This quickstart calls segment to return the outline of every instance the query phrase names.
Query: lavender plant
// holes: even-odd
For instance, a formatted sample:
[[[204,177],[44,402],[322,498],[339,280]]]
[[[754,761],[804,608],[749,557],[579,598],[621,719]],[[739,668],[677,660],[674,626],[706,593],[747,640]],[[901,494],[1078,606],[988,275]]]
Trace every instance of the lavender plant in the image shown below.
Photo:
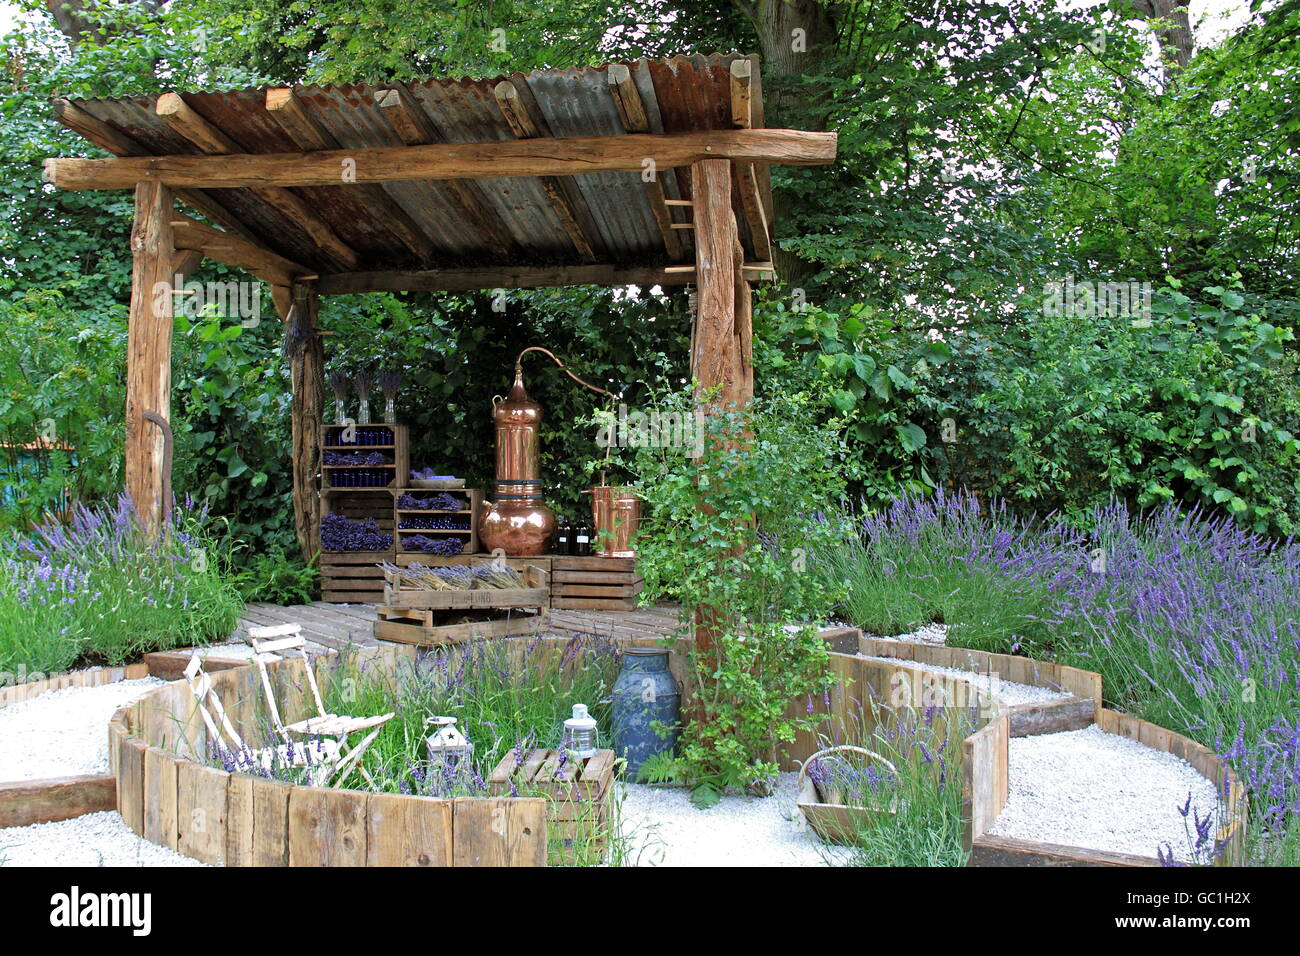
[[[206,530],[207,510],[188,501],[175,507],[158,537],[150,537],[140,528],[129,500],[124,495],[113,505],[77,506],[69,524],[46,523],[25,534],[0,541],[0,671],[60,671],[77,664],[120,663],[147,651],[207,643],[227,637],[234,629],[243,604],[234,586],[225,578],[225,547]]]
[[[839,611],[876,634],[897,634],[931,620],[948,624],[950,643],[992,651],[1026,653],[1101,672],[1110,705],[1185,734],[1215,749],[1240,775],[1250,791],[1255,858],[1275,862],[1300,863],[1300,570],[1300,542],[1271,540],[1244,529],[1229,519],[1167,506],[1136,516],[1120,503],[1094,509],[1082,528],[1050,515],[1039,520],[1018,517],[998,502],[982,503],[968,494],[937,494],[928,498],[903,498],[861,522],[859,534],[822,554],[824,573],[845,576],[851,592]]]

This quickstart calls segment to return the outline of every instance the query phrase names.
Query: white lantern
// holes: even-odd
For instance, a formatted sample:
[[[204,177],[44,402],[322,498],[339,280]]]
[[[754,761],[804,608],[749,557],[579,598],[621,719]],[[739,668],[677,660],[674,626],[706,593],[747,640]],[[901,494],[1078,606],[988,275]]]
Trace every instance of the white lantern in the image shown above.
[[[587,758],[595,756],[598,736],[597,721],[589,716],[587,705],[580,703],[573,705],[572,717],[564,722],[564,746],[579,758]]]
[[[432,716],[425,719],[425,726],[437,728],[426,740],[428,758],[431,764],[439,762],[451,768],[459,767],[464,760],[468,765],[468,759],[473,753],[473,745],[456,726],[457,718],[444,716]]]

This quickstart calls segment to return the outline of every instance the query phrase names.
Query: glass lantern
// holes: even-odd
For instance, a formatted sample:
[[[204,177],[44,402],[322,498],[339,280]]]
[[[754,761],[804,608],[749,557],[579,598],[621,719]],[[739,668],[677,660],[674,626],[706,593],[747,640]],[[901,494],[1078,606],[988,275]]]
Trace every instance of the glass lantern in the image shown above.
[[[445,716],[431,716],[426,719],[425,725],[436,729],[426,740],[427,755],[431,765],[440,763],[452,770],[468,765],[474,749],[473,745],[456,726],[457,718]]]
[[[598,729],[596,720],[590,717],[587,705],[579,703],[572,706],[572,717],[564,721],[564,747],[579,758],[588,758],[595,755],[598,741]]]

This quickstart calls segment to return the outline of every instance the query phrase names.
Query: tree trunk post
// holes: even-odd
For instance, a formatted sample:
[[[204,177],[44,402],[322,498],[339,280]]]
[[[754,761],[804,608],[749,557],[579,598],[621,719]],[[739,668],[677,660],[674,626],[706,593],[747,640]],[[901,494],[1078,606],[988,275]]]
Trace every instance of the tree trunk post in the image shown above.
[[[144,418],[149,412],[170,423],[171,355],[173,336],[173,293],[171,272],[175,255],[171,222],[174,196],[169,188],[159,183],[141,182],[136,186],[134,217],[131,238],[133,265],[128,331],[125,456],[125,486],[142,527],[154,535],[160,532],[163,514],[171,502],[164,502],[164,488],[170,486],[166,457],[170,437],[166,428]]]
[[[314,282],[297,282],[292,288],[291,296],[284,296],[284,290],[273,286],[273,297],[287,330],[295,324],[304,335],[301,345],[290,354],[292,398],[291,411],[294,527],[303,560],[309,563],[319,548],[321,505],[316,483],[321,470],[321,445],[324,415],[323,346],[317,325],[319,299]],[[284,309],[287,298],[290,306]]]
[[[691,167],[698,304],[692,339],[691,373],[702,394],[717,388],[717,394],[706,404],[706,414],[714,414],[743,400],[743,379],[740,340],[736,326],[736,280],[735,249],[739,242],[736,219],[731,204],[731,165],[729,161],[709,159],[695,162]],[[709,652],[716,644],[717,623],[709,609],[697,609],[695,616],[695,648],[701,654]]]

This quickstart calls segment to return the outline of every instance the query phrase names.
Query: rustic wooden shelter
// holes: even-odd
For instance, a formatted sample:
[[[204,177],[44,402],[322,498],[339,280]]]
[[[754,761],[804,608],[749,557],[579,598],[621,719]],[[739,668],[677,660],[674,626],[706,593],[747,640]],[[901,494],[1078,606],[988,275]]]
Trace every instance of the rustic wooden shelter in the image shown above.
[[[690,371],[703,387],[719,387],[722,402],[742,402],[752,394],[750,282],[773,276],[769,163],[820,164],[835,160],[836,134],[765,128],[757,57],[715,55],[629,62],[484,79],[437,79],[385,85],[257,89],[55,102],[56,118],[115,158],[50,158],[45,163],[46,181],[61,189],[134,189],[133,268],[127,365],[126,486],[143,520],[158,522],[170,480],[162,422],[170,420],[173,296],[156,292],[182,282],[206,256],[267,281],[280,318],[306,332],[307,345],[292,361],[293,494],[297,537],[306,554],[314,549],[321,515],[315,480],[320,468],[323,415],[323,353],[317,320],[319,295],[375,291],[504,289],[586,284],[609,286],[695,284],[699,292]],[[177,199],[209,221],[177,211]]]

